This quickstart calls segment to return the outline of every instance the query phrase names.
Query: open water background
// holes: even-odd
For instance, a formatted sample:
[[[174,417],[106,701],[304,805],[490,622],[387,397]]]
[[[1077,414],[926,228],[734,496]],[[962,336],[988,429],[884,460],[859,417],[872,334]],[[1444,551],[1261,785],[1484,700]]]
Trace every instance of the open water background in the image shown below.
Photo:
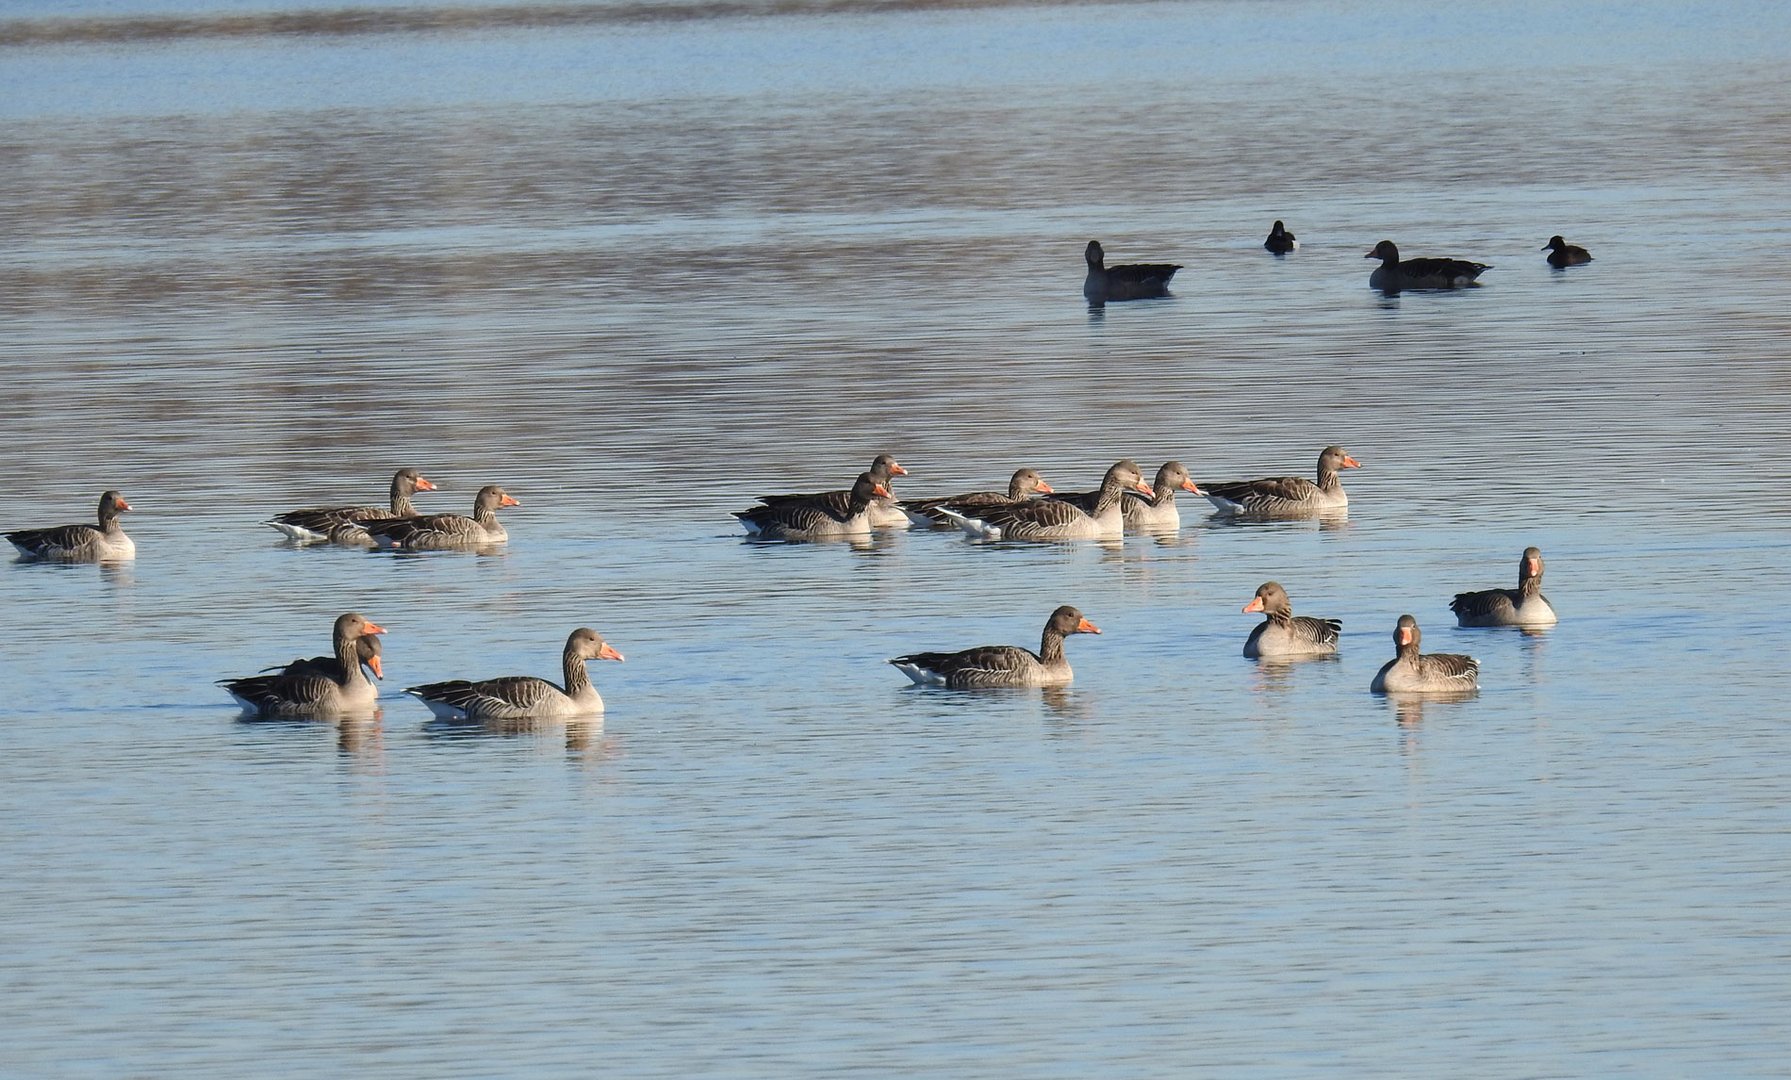
[[[102,488],[124,490],[140,557],[127,567],[0,565],[7,629],[0,675],[0,1073],[22,1077],[317,1075],[1782,1077],[1791,1048],[1791,766],[1783,692],[1791,579],[1791,228],[1783,212],[1791,155],[1791,22],[1775,4],[1025,3],[239,4],[27,1],[0,16],[0,475],[0,526],[86,520]],[[1361,459],[1346,524],[1221,525],[1188,501],[1178,536],[1026,548],[900,533],[863,545],[748,545],[728,514],[760,492],[844,487],[878,450],[897,454],[911,495],[998,485],[1020,464],[1082,489],[1119,456],[1187,461],[1198,480],[1301,472],[1333,441]],[[491,481],[521,499],[500,555],[408,557],[284,547],[262,517],[315,502],[378,502],[400,464],[443,484],[422,506],[461,511]],[[327,649],[329,620],[352,607],[388,627],[384,713],[374,723],[245,723],[211,681]],[[592,670],[610,705],[602,723],[503,732],[436,723],[401,687],[444,677],[556,672],[561,641],[592,624],[629,657]],[[1106,633],[1069,642],[1078,678],[1066,692],[966,695],[909,688],[884,659],[907,650],[1035,640],[1045,614],[1074,602]],[[1408,610],[1432,649],[1478,655],[1484,689],[1467,702],[1388,702],[1365,689]],[[1277,670],[1241,659],[1251,592],[1275,578],[1302,612],[1345,620],[1341,657]],[[1537,636],[1452,628],[1453,592],[1512,584],[1522,547],[1541,546],[1560,626]],[[1361,254],[1377,241],[1495,264],[1471,293],[1377,295]],[[1086,308],[1080,250],[1094,237],[1119,261],[1183,262],[1170,300]],[[1537,249],[1559,231],[1597,261],[1556,274]],[[1279,261],[1258,246],[1276,216],[1304,243]]]

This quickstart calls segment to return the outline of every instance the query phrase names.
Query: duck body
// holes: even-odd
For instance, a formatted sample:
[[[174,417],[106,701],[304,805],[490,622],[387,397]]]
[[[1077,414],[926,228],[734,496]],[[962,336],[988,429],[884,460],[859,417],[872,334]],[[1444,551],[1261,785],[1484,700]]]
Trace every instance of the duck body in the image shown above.
[[[1551,267],[1559,269],[1588,263],[1594,259],[1585,248],[1567,244],[1561,235],[1555,235],[1541,250],[1550,251],[1547,260]]]
[[[1121,500],[1128,489],[1150,494],[1152,489],[1144,484],[1136,463],[1125,458],[1107,470],[1100,488],[1086,507],[1077,501],[1055,498],[1014,502],[961,511],[942,506],[938,510],[967,534],[981,539],[1048,542],[1119,537],[1124,532],[1125,519]]]
[[[1542,628],[1555,625],[1558,621],[1557,615],[1541,591],[1544,563],[1539,549],[1530,546],[1520,558],[1518,587],[1514,589],[1497,589],[1458,593],[1450,605],[1461,627],[1501,627]]]
[[[487,485],[476,494],[472,517],[450,514],[386,518],[360,523],[377,546],[384,549],[423,550],[471,549],[507,541],[507,532],[496,516],[497,509],[522,505],[498,485]]]
[[[1451,290],[1475,286],[1479,275],[1492,267],[1476,262],[1444,258],[1419,258],[1401,261],[1397,247],[1392,241],[1382,240],[1364,258],[1379,258],[1382,264],[1371,273],[1370,287],[1389,293],[1411,290]]]
[[[888,494],[888,490],[867,472],[860,475],[851,490],[826,492],[805,496],[773,497],[769,502],[733,513],[749,534],[764,540],[802,541],[866,535],[872,530],[868,512],[873,501]]]
[[[410,496],[416,492],[437,490],[437,486],[414,468],[404,468],[395,474],[392,482],[389,507],[367,506],[314,507],[282,513],[264,523],[298,543],[331,543],[349,546],[366,546],[375,543],[364,527],[365,523],[418,515]]]
[[[1128,264],[1106,268],[1104,262],[1104,251],[1099,242],[1090,240],[1085,250],[1087,269],[1083,291],[1087,301],[1094,304],[1168,296],[1168,286],[1175,273],[1182,268],[1180,264]]]
[[[360,615],[352,612],[339,616],[333,628],[334,668],[329,667],[330,658],[296,661],[279,674],[218,681],[220,685],[247,710],[265,717],[316,717],[368,711],[376,705],[378,692],[362,671],[361,637],[386,632]],[[377,650],[374,651],[374,668],[378,671]]]
[[[1003,645],[980,646],[955,652],[921,652],[893,658],[889,662],[917,684],[965,689],[1059,686],[1071,683],[1073,674],[1062,649],[1065,637],[1076,633],[1101,633],[1077,608],[1066,605],[1055,610],[1045,625],[1038,654],[1019,646]]]
[[[962,514],[970,513],[993,506],[1024,501],[1035,495],[1050,495],[1054,490],[1033,468],[1021,468],[1013,474],[1006,492],[988,491],[971,492],[950,496],[903,500],[900,505],[913,524],[920,527],[955,527],[954,523],[939,512],[941,507],[947,507]]]
[[[1231,482],[1202,482],[1199,488],[1214,508],[1222,514],[1267,517],[1298,517],[1345,509],[1349,504],[1338,474],[1341,469],[1362,467],[1359,462],[1337,445],[1322,450],[1318,460],[1316,482],[1301,477],[1283,476]]]
[[[1295,658],[1334,655],[1338,650],[1341,622],[1335,619],[1323,619],[1293,615],[1287,593],[1278,583],[1269,582],[1259,587],[1253,600],[1242,609],[1243,613],[1262,612],[1266,620],[1253,629],[1243,648],[1243,656],[1253,659]]]
[[[1286,231],[1283,221],[1277,219],[1273,224],[1271,231],[1263,245],[1266,250],[1278,255],[1289,253],[1298,249],[1299,244],[1294,234]]]
[[[94,562],[132,560],[135,556],[135,542],[124,532],[118,517],[132,508],[118,491],[110,490],[101,495],[98,505],[97,525],[79,524],[19,530],[5,534],[8,541],[27,559],[63,562]]]
[[[621,660],[625,659],[594,630],[581,627],[570,634],[562,653],[564,686],[532,676],[510,676],[478,681],[450,680],[407,688],[404,692],[424,702],[436,716],[445,719],[493,720],[553,719],[589,715],[603,711],[604,701],[590,680],[584,663],[589,660]]]
[[[1420,650],[1421,635],[1415,618],[1409,614],[1400,616],[1394,632],[1396,656],[1381,667],[1371,683],[1371,691],[1379,693],[1457,693],[1477,689],[1478,662],[1471,657],[1459,654],[1422,654]]]

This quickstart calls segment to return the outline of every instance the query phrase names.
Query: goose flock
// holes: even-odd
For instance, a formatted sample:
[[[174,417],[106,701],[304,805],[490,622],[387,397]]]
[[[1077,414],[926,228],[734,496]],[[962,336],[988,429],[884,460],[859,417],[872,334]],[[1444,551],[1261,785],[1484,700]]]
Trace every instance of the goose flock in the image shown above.
[[[1313,479],[1293,475],[1197,484],[1181,461],[1165,461],[1149,484],[1134,459],[1117,460],[1090,491],[1059,491],[1031,466],[1014,470],[1007,488],[903,500],[894,493],[894,477],[909,475],[891,454],[878,454],[848,489],[767,495],[734,515],[754,541],[799,542],[866,536],[882,529],[955,529],[980,542],[1074,542],[1180,529],[1179,492],[1205,498],[1218,516],[1263,519],[1325,517],[1348,508],[1340,473],[1362,465],[1338,445],[1321,450]],[[419,551],[480,550],[509,540],[497,511],[522,505],[497,484],[481,487],[469,514],[419,514],[411,497],[438,488],[417,469],[403,467],[392,476],[388,504],[311,507],[281,513],[264,522],[291,542]],[[384,629],[356,611],[334,620],[331,652],[218,683],[246,710],[267,717],[331,717],[370,710],[377,704]],[[427,683],[405,689],[439,717],[478,720],[556,719],[600,713],[604,704],[586,669],[587,661],[624,659],[595,629],[573,629],[562,650],[562,684],[527,675]],[[1080,610],[1064,604],[1048,616],[1037,653],[1016,645],[986,645],[953,651],[920,651],[888,661],[917,684],[963,689],[1062,686],[1074,677],[1063,647],[1068,636],[1102,633]],[[118,490],[100,495],[96,522],[6,532],[22,561],[105,562],[134,559],[135,546],[118,519],[133,508]],[[1295,616],[1285,587],[1269,580],[1241,610],[1264,616],[1242,645],[1247,658],[1280,661],[1337,654],[1342,623],[1335,619]],[[1477,690],[1479,662],[1466,655],[1421,653],[1418,620],[1402,613],[1393,628],[1394,654],[1371,679],[1371,691],[1392,694],[1455,694]],[[1459,626],[1540,629],[1554,625],[1558,617],[1541,591],[1544,564],[1540,550],[1530,546],[1520,556],[1517,588],[1459,592],[1450,604]],[[1387,291],[1471,288],[1488,264],[1448,258],[1402,259],[1395,243],[1383,239],[1365,257],[1380,260],[1369,285]],[[1093,304],[1165,296],[1179,263],[1106,265],[1102,244],[1089,241],[1084,296]],[[1556,270],[1591,262],[1591,254],[1556,234],[1542,249]],[[1279,257],[1300,247],[1279,219],[1262,246]]]

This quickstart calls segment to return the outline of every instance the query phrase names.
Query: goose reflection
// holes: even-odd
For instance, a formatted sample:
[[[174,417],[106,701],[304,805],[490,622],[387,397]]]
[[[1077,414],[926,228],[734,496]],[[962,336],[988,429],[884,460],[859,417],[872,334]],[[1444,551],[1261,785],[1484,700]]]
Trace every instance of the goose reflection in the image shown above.
[[[1385,695],[1398,725],[1406,728],[1418,726],[1424,722],[1426,709],[1441,710],[1446,715],[1460,705],[1478,697],[1478,689],[1462,691],[1432,692],[1413,694],[1392,693]]]

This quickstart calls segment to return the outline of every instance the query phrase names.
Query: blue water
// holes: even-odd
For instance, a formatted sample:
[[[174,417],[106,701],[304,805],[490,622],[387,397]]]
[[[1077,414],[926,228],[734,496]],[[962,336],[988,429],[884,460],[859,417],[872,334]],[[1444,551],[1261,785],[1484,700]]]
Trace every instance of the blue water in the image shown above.
[[[1791,26],[1771,5],[1527,5],[1446,9],[1367,3],[755,7],[279,5],[311,22],[258,24],[227,3],[16,4],[0,23],[0,232],[14,239],[0,273],[0,527],[84,520],[102,488],[124,490],[139,557],[126,567],[0,565],[8,628],[0,708],[0,1074],[28,1077],[315,1075],[1781,1077],[1790,1046],[1784,655],[1791,467],[1791,232],[1783,213]],[[1184,497],[1180,533],[1107,545],[1009,546],[913,532],[857,545],[749,545],[728,513],[761,492],[842,487],[883,449],[907,465],[910,495],[997,486],[1020,464],[1084,489],[1117,457],[1185,460],[1199,481],[1306,472],[1327,442],[1358,457],[1346,522],[1226,525]],[[501,553],[408,557],[285,547],[261,518],[314,502],[377,501],[400,464],[442,483],[424,507],[461,511],[484,482],[518,497]],[[389,628],[382,715],[338,724],[245,722],[212,681],[326,649],[330,620],[352,607]],[[559,645],[576,625],[597,627],[629,660],[592,667],[609,707],[601,722],[503,729],[439,723],[400,689],[437,678],[556,672]],[[884,659],[913,650],[1035,640],[1046,614],[1068,601],[1104,630],[1070,640],[1067,691],[963,694],[912,688]],[[1389,701],[1366,692],[1402,611],[1419,617],[1428,649],[1476,654],[1484,688],[1469,701]],[[1286,584],[1298,612],[1344,620],[1341,656],[1281,669],[1243,661],[1244,605],[1266,579]],[[1526,545],[1541,546],[1560,626],[1542,635],[1455,630],[1446,603],[1457,590],[1509,586]],[[1495,264],[1471,293],[1377,295],[1361,254],[1377,242]],[[1116,261],[1180,261],[1172,299],[1087,308],[1080,251],[1094,237]],[[1559,231],[1597,261],[1557,274],[1537,249]],[[1258,246],[1280,216],[1304,245],[1279,261]]]

